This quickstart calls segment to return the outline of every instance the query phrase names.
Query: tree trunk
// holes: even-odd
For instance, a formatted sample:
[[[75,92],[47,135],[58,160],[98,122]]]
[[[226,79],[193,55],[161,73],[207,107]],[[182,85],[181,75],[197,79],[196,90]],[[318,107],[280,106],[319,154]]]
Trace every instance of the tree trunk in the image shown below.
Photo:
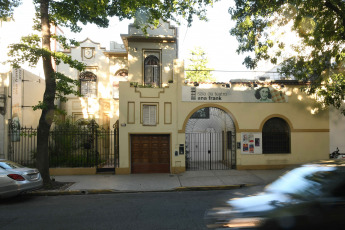
[[[43,98],[43,107],[41,116],[39,122],[37,137],[37,166],[42,176],[45,185],[49,185],[51,183],[49,169],[49,158],[48,149],[49,133],[51,125],[53,120],[54,112],[54,103],[56,87],[56,83],[54,75],[54,70],[52,64],[52,59],[49,52],[43,55],[43,67],[45,78],[45,90]],[[48,10],[49,8],[49,0],[41,0],[40,4],[42,41],[42,48],[50,52],[50,40],[51,36],[50,31],[50,26]]]

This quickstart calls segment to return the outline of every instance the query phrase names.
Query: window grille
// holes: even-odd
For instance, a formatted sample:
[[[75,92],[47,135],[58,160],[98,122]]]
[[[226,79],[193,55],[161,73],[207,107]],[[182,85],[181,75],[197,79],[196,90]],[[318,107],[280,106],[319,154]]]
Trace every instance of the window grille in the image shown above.
[[[290,128],[286,121],[280,118],[271,118],[264,124],[262,133],[263,149],[263,153],[269,154],[276,153],[289,153],[291,152],[290,145]]]
[[[151,55],[146,58],[145,57],[144,66],[145,66],[144,81],[145,85],[149,85],[148,84],[160,86],[160,75],[159,60],[156,56],[152,55]]]
[[[206,108],[203,108],[195,112],[191,117],[193,119],[208,119],[210,118],[210,114],[209,107],[204,107]]]
[[[120,69],[122,70],[118,70],[115,74],[115,76],[127,77],[128,75],[128,71],[125,69]]]
[[[85,71],[80,74],[80,93],[85,97],[97,97],[97,76],[93,73],[89,71]]]

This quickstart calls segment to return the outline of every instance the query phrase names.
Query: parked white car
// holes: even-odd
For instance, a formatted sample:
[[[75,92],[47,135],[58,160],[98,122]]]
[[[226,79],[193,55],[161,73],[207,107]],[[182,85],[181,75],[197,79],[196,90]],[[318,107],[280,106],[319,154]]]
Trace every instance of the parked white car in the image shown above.
[[[43,185],[43,181],[41,176],[38,170],[33,168],[28,168],[14,162],[4,159],[0,159],[0,198],[4,198],[14,196],[30,191],[40,189]]]

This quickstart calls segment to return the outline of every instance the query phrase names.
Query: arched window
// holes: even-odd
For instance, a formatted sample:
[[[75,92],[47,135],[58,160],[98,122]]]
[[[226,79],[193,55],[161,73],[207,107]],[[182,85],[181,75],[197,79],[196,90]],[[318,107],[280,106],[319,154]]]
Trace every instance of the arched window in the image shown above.
[[[128,71],[125,69],[122,69],[118,70],[115,74],[115,76],[123,77],[127,77],[128,75]]]
[[[89,71],[86,71],[81,73],[79,78],[80,80],[80,92],[83,96],[84,97],[97,97],[97,76],[93,73]]]
[[[115,73],[115,77],[113,79],[113,98],[115,99],[119,99],[119,82],[122,81],[127,81],[128,79],[128,70],[124,69],[121,69],[116,72]]]
[[[270,119],[264,124],[262,132],[263,153],[289,153],[291,152],[290,143],[290,128],[286,121],[280,118],[276,117]]]
[[[160,65],[159,60],[156,56],[153,55],[147,56],[144,61],[144,83],[145,85],[149,84],[153,85],[160,86]]]

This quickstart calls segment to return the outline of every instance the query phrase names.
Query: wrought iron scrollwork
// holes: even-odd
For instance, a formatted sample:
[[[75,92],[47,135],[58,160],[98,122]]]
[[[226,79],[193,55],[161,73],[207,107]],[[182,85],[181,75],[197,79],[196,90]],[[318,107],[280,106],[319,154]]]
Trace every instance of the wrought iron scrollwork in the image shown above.
[[[119,127],[119,120],[117,120],[113,125],[114,130],[115,129],[118,129]]]

